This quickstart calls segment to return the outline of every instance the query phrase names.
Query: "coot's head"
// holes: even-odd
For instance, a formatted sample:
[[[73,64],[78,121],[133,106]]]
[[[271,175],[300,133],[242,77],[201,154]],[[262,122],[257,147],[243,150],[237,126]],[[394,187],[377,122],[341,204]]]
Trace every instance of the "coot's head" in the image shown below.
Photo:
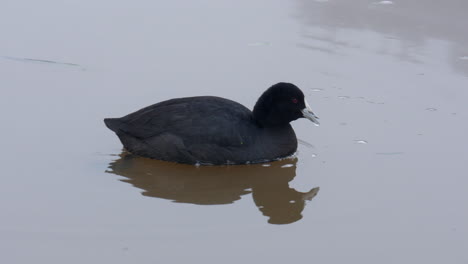
[[[279,126],[287,124],[290,122],[299,118],[306,118],[312,121],[314,124],[319,125],[318,118],[312,111],[304,96],[303,92],[296,86],[294,84],[281,82],[272,86],[261,95],[254,107],[253,113],[255,120],[263,126]]]

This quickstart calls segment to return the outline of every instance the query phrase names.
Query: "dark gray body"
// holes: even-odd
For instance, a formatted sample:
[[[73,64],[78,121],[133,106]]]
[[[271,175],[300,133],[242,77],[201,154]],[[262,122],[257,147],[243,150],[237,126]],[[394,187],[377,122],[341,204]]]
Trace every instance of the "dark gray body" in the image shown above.
[[[254,119],[251,111],[239,103],[223,98],[207,96],[180,98],[157,103],[120,118],[109,118],[104,120],[108,128],[117,134],[125,148],[131,153],[155,159],[192,164],[235,164],[256,163],[279,159],[293,154],[297,148],[297,141],[295,133],[289,123],[281,126],[269,127],[263,127]]]

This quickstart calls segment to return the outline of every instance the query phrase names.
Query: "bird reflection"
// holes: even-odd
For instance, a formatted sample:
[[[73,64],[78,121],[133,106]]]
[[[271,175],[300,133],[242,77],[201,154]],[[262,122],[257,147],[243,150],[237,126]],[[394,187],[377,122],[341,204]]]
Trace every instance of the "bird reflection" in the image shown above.
[[[180,203],[187,203],[203,205],[210,205],[229,204],[240,199],[242,195],[252,193],[255,204],[263,214],[269,218],[268,222],[272,224],[287,224],[295,222],[301,219],[306,200],[311,200],[318,192],[318,187],[312,189],[308,192],[301,192],[289,187],[289,182],[295,177],[297,159],[288,159],[270,163],[269,168],[259,164],[243,166],[206,166],[198,167],[149,159],[136,156],[123,152],[118,159],[110,163],[107,172],[122,176],[126,178],[121,180],[143,190],[142,194],[146,196],[167,199]]]

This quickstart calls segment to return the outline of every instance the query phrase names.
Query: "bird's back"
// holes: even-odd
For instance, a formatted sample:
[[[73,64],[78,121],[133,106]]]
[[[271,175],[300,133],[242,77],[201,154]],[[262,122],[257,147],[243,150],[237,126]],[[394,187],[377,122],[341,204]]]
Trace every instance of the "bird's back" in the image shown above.
[[[106,125],[118,135],[127,150],[136,154],[157,159],[188,163],[202,163],[221,164],[230,162],[235,163],[243,162],[252,155],[252,147],[258,140],[259,130],[261,130],[253,119],[251,111],[239,103],[223,98],[208,96],[193,97],[173,99],[155,104],[142,109],[121,118],[105,119]]]

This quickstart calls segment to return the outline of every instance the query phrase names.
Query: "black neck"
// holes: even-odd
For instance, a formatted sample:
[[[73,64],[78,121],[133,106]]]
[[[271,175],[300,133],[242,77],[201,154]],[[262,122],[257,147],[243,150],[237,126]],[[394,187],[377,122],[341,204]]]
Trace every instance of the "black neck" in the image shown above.
[[[255,105],[253,111],[253,116],[256,122],[263,127],[275,127],[288,126],[291,120],[287,113],[282,112],[278,109],[271,106],[271,101],[269,97],[261,96]]]

